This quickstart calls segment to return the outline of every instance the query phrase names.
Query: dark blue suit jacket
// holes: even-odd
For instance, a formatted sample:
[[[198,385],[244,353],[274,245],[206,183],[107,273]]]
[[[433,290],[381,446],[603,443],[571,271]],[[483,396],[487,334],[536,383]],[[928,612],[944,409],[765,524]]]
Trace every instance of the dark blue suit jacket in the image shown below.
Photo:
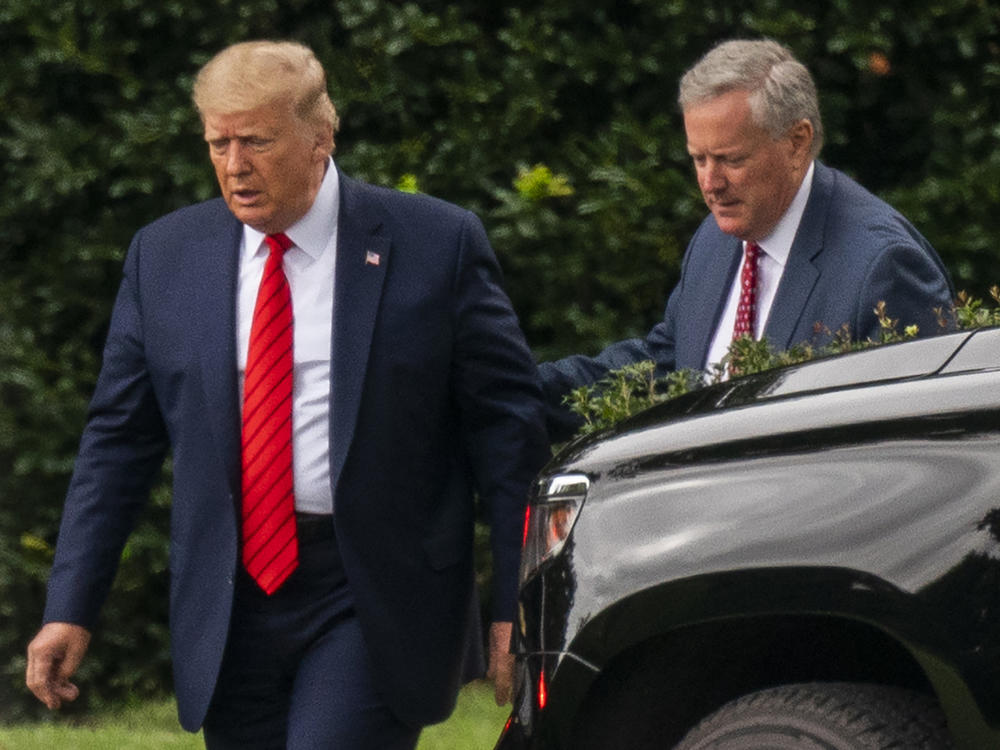
[[[954,299],[950,276],[933,248],[901,214],[840,172],[816,162],[812,188],[763,334],[777,351],[806,341],[820,347],[829,341],[831,333],[846,325],[854,340],[878,339],[880,326],[873,310],[879,301],[886,301],[888,315],[899,320],[901,326],[918,325],[922,336],[940,332],[935,307],[949,312]],[[714,217],[709,214],[694,235],[684,256],[680,280],[668,299],[664,317],[645,337],[615,343],[594,357],[576,355],[539,366],[549,408],[549,428],[553,439],[567,439],[579,423],[560,403],[564,395],[576,387],[598,381],[611,370],[642,360],[655,360],[661,373],[677,369],[702,369],[742,255],[741,241],[720,231]]]
[[[463,646],[473,625],[473,492],[478,492],[488,508],[495,575],[494,618],[513,619],[524,504],[529,483],[549,455],[536,370],[508,298],[501,289],[499,269],[480,222],[473,214],[435,199],[376,188],[341,177],[331,373],[331,471],[337,538],[378,683],[398,716],[415,725],[446,718],[462,678]],[[242,226],[219,199],[170,214],[138,232],[129,250],[99,378],[66,503],[49,589],[45,619],[93,626],[112,580],[124,544],[166,453],[173,451],[173,493],[170,538],[170,604],[173,663],[181,724],[194,731],[202,722],[216,681],[229,624],[238,559],[238,516],[240,477],[240,416],[235,343],[235,292]],[[366,263],[367,252],[378,253],[379,264]]]

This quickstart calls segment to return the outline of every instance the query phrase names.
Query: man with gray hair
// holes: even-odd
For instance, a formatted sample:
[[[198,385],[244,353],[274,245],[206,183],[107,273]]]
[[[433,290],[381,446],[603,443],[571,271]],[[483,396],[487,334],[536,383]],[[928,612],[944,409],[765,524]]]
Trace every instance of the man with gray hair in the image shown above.
[[[595,356],[575,355],[539,366],[549,410],[549,429],[552,439],[567,439],[579,423],[562,401],[571,389],[598,381],[610,371],[642,360],[654,360],[660,374],[679,369],[707,369],[723,361],[734,338],[764,336],[776,351],[807,342],[822,346],[836,332],[845,330],[854,340],[878,339],[880,325],[874,309],[880,301],[904,326],[917,325],[921,335],[933,334],[939,327],[935,309],[950,309],[954,295],[948,273],[933,248],[903,216],[842,173],[816,161],[824,138],[815,85],[807,69],[777,42],[733,40],[715,46],[682,77],[679,95],[688,147],[701,193],[710,212],[691,239],[683,260],[680,280],[668,299],[663,319],[644,337],[614,343]]]
[[[43,627],[28,647],[27,686],[51,709],[78,696],[73,682],[132,526],[168,451],[174,459],[170,541],[170,626],[175,688],[181,725],[193,732],[202,726],[208,750],[413,750],[421,727],[447,718],[461,683],[483,667],[473,559],[477,493],[490,525],[493,571],[489,666],[499,704],[509,699],[513,658],[509,653],[524,507],[530,482],[549,455],[538,377],[481,223],[473,214],[443,201],[365,185],[341,173],[332,160],[337,120],[323,69],[310,49],[290,42],[247,42],[224,49],[200,71],[193,94],[222,196],[167,215],[137,233],[128,252],[99,376],[66,502],[50,580]]]

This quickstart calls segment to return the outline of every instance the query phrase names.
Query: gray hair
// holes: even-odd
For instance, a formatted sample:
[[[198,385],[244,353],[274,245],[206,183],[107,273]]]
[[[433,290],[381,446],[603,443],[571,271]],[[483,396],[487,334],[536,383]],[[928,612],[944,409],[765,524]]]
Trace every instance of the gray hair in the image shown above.
[[[796,122],[806,118],[812,124],[814,135],[811,151],[813,157],[817,156],[823,145],[823,129],[815,84],[808,70],[796,59],[788,48],[771,40],[731,40],[719,44],[703,56],[681,79],[678,100],[682,110],[735,90],[747,91],[753,120],[776,139],[783,137]]]
[[[232,45],[222,50],[200,69],[195,80],[192,95],[195,106],[203,119],[207,113],[228,114],[251,110],[289,96],[295,112],[302,122],[312,125],[329,126],[336,132],[339,125],[337,113],[328,93],[325,71],[313,52],[306,46],[294,42],[250,41]]]

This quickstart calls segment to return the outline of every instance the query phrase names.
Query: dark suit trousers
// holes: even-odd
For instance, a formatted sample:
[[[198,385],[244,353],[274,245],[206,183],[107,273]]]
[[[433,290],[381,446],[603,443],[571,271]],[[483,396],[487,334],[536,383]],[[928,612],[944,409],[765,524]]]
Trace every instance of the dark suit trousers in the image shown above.
[[[366,650],[337,547],[330,516],[300,516],[298,525],[300,542],[299,567],[274,595],[267,597],[241,569],[238,579],[229,640],[216,690],[203,728],[207,750],[411,750],[417,745],[420,730],[399,722],[382,700],[373,679]]]

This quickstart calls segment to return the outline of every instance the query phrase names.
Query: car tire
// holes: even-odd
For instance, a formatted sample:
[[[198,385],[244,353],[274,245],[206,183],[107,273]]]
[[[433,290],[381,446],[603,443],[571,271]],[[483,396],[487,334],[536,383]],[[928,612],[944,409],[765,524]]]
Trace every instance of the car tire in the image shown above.
[[[935,701],[925,695],[892,687],[867,684],[837,683],[810,683],[782,686],[748,694],[725,705],[689,732],[675,750],[899,750],[942,750],[952,747],[943,714]]]

